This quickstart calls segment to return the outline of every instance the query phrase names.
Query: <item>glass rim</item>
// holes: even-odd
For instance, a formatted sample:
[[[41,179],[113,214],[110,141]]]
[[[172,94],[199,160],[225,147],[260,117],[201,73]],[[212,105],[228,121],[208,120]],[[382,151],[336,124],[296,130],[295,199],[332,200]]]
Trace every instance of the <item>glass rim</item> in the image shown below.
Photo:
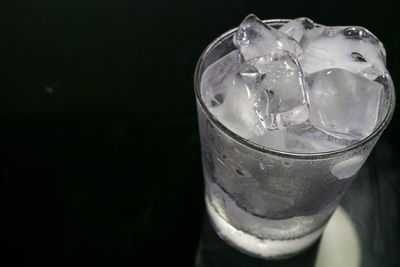
[[[199,77],[200,67],[204,57],[208,53],[223,40],[225,39],[237,31],[238,27],[229,30],[219,36],[210,43],[201,54],[197,62],[194,74],[194,88],[196,100],[197,100],[205,114],[212,123],[230,137],[243,145],[251,148],[262,153],[265,153],[292,158],[301,159],[310,159],[325,158],[354,150],[369,142],[377,136],[382,133],[389,123],[393,115],[395,106],[395,93],[393,81],[390,78],[389,91],[390,89],[389,102],[389,108],[384,118],[378,127],[369,135],[365,138],[351,145],[341,149],[324,152],[310,153],[301,153],[278,150],[262,146],[256,143],[242,137],[225,126],[222,122],[217,119],[207,107],[202,98],[200,87],[201,77]],[[292,19],[271,19],[267,20],[263,20],[264,23],[277,25],[289,22]],[[314,24],[318,26],[324,26],[320,24]]]

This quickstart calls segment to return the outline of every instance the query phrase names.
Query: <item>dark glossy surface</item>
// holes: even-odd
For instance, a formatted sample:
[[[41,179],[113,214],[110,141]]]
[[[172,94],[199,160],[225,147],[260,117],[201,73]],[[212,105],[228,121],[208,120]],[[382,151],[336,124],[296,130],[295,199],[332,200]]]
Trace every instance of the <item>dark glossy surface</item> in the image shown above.
[[[388,56],[388,67],[392,74],[395,85],[399,84],[399,39],[395,24],[398,20],[397,11],[389,1],[328,3],[323,1],[294,2],[272,1],[205,1],[201,2],[173,1],[73,1],[41,0],[35,1],[5,0],[0,3],[0,127],[0,266],[193,266],[200,235],[204,212],[203,201],[203,187],[193,81],[195,63],[203,50],[218,35],[235,26],[251,11],[261,18],[291,18],[307,16],[325,25],[348,25],[357,24],[367,27],[384,42]],[[382,177],[372,172],[359,196],[369,200],[362,205],[374,208],[360,218],[368,221],[363,228],[370,238],[363,241],[379,258],[370,253],[369,266],[386,266],[378,263],[398,264],[398,226],[399,186],[397,168],[400,145],[398,136],[399,122],[396,110],[392,123],[380,139],[391,152],[393,165],[384,160],[381,166]]]

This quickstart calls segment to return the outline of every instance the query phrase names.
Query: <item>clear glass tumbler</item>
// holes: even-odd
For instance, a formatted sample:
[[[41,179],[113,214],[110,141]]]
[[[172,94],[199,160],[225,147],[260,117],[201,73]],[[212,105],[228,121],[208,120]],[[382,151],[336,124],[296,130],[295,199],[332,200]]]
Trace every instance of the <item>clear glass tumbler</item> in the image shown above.
[[[372,134],[360,142],[340,150],[321,153],[294,153],[279,151],[260,146],[235,134],[214,117],[203,102],[201,88],[201,78],[205,69],[214,62],[235,49],[232,38],[237,29],[232,29],[216,39],[205,49],[196,66],[194,82],[201,142],[202,160],[205,183],[205,193],[206,207],[211,223],[219,236],[229,244],[242,252],[255,256],[268,259],[289,257],[298,253],[313,244],[320,236],[328,220],[339,204],[342,197],[366,160],[381,134],[391,120],[395,105],[394,85],[389,78],[383,101],[387,111],[381,118],[381,123]],[[280,26],[289,20],[268,20],[264,22],[274,27]]]

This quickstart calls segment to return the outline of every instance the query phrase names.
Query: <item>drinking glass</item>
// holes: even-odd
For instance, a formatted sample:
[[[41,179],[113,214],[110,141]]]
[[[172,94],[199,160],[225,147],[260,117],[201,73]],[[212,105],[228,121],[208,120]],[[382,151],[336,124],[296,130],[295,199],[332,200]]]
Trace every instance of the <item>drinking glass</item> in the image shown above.
[[[217,60],[236,49],[232,41],[236,29],[232,29],[220,36],[209,45],[202,54],[196,66],[194,81],[201,144],[202,160],[205,183],[205,195],[206,207],[210,221],[218,235],[233,247],[245,253],[265,259],[290,257],[312,245],[320,236],[327,222],[369,155],[374,146],[391,119],[395,105],[394,87],[392,81],[388,79],[383,98],[384,111],[380,119],[380,123],[368,137],[348,147],[338,150],[320,153],[295,153],[276,150],[261,146],[243,138],[227,128],[212,114],[203,101],[201,87],[201,78],[205,69]],[[290,20],[267,20],[263,22],[273,27],[278,27]]]

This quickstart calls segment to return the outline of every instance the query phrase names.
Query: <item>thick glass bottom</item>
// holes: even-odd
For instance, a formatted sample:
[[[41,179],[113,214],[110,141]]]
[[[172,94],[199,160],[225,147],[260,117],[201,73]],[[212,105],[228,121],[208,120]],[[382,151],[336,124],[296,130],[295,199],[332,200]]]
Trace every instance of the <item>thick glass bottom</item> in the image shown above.
[[[321,235],[326,225],[324,225],[311,233],[301,237],[293,239],[279,240],[262,239],[236,228],[219,215],[206,196],[206,207],[211,223],[218,235],[230,245],[244,253],[257,257],[268,259],[278,259],[291,257],[299,253],[313,244]]]

